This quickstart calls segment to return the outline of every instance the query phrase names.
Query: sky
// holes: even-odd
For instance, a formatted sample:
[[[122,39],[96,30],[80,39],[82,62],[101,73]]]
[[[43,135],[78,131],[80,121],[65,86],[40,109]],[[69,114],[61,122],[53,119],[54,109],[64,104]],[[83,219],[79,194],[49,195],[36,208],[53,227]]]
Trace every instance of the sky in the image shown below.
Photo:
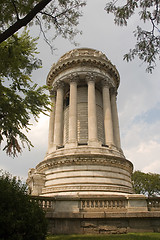
[[[87,6],[83,8],[83,17],[81,17],[78,29],[82,30],[83,34],[76,37],[75,39],[79,44],[79,48],[92,48],[103,52],[117,69],[120,75],[120,86],[118,90],[117,103],[118,107],[121,141],[122,149],[126,158],[132,162],[134,166],[134,170],[139,170],[146,172],[160,173],[160,63],[157,61],[157,66],[152,74],[146,73],[144,64],[137,59],[129,63],[123,61],[123,55],[128,52],[130,48],[134,47],[135,39],[133,36],[133,32],[138,24],[136,16],[130,20],[127,27],[119,27],[114,24],[113,16],[106,13],[104,9],[107,0],[87,0]],[[32,121],[31,131],[27,135],[34,146],[29,152],[27,148],[24,149],[22,154],[14,158],[8,157],[1,149],[0,156],[0,168],[10,173],[15,176],[19,176],[25,182],[30,168],[35,168],[38,163],[43,160],[47,151],[48,139],[48,133],[49,117],[41,115],[38,122]],[[35,71],[32,76],[32,80],[42,85],[46,83],[47,75],[53,63],[57,62],[60,57],[67,52],[75,48],[72,43],[59,37],[53,42],[56,49],[52,54],[48,46],[41,37],[38,43],[39,58],[43,61],[43,68]],[[35,29],[31,29],[31,34],[37,33]]]

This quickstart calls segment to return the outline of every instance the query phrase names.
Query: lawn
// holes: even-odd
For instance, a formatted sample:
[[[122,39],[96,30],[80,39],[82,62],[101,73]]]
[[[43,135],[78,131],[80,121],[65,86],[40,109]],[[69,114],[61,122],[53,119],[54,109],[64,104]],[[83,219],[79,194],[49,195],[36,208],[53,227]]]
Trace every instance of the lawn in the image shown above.
[[[127,233],[129,234],[113,235],[58,235],[48,236],[46,240],[160,240],[160,233]]]

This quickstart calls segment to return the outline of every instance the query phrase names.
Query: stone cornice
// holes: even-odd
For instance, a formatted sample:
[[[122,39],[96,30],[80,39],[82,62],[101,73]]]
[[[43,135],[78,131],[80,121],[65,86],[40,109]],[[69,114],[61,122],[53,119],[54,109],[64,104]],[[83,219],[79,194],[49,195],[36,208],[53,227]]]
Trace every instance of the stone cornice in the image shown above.
[[[47,85],[50,86],[51,86],[53,81],[55,77],[63,71],[68,70],[66,69],[72,68],[76,66],[93,66],[99,68],[97,69],[102,69],[108,73],[111,77],[113,77],[116,83],[116,87],[118,88],[120,80],[120,77],[118,72],[116,68],[107,58],[102,52],[91,49],[75,49],[71,51],[62,56],[57,63],[58,64],[53,64],[51,69],[48,75],[47,80]]]
[[[131,174],[133,170],[133,166],[131,162],[123,158],[111,156],[106,156],[95,154],[81,154],[79,155],[74,155],[62,156],[47,158],[43,161],[38,164],[36,168],[37,171],[39,172],[56,167],[70,165],[96,165],[118,167],[118,168],[126,170]]]
[[[130,187],[116,186],[103,186],[105,185],[98,186],[94,186],[90,185],[92,186],[62,186],[46,187],[47,188],[43,189],[43,194],[51,193],[66,192],[82,191],[86,191],[88,192],[92,191],[95,192],[100,191],[98,192],[103,192],[104,195],[104,192],[120,192],[129,193],[133,193],[133,191]]]

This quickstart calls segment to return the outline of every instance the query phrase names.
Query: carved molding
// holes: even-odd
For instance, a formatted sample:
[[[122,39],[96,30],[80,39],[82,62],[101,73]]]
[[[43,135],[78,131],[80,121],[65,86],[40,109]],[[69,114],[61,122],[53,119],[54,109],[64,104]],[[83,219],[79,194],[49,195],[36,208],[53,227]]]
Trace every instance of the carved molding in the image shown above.
[[[83,155],[84,156],[77,155],[79,156],[73,155],[65,155],[67,156],[54,157],[50,159],[45,160],[38,164],[36,168],[38,172],[42,172],[48,169],[51,169],[55,167],[65,166],[74,165],[95,165],[116,167],[127,171],[131,174],[133,170],[133,166],[131,162],[125,159],[113,157],[105,156],[89,155],[91,156]]]
[[[101,81],[102,86],[107,86],[109,88],[113,88],[113,84],[110,78],[107,77],[102,80]]]
[[[111,95],[113,95],[117,96],[118,93],[117,92],[116,88],[114,87],[113,86],[110,90]]]
[[[87,186],[83,186],[82,184],[79,186],[59,186],[47,187],[43,188],[42,192],[43,194],[48,193],[66,192],[71,192],[76,191],[80,192],[81,191],[93,191],[112,192],[120,192],[129,193],[133,193],[133,191],[130,187],[114,186],[115,185],[109,186],[92,186],[94,185]]]
[[[68,75],[67,78],[69,81],[70,82],[74,82],[78,83],[79,79],[79,77],[78,73],[72,73]]]
[[[91,49],[84,48],[80,49],[75,49],[68,52],[60,58],[58,62],[61,62],[65,60],[73,57],[86,56],[92,56],[104,59],[105,60],[109,61],[105,54],[104,54],[101,52],[97,50]]]
[[[97,78],[97,74],[95,73],[89,72],[91,73],[88,72],[85,77],[85,79],[87,82],[87,83],[91,81],[95,82]]]
[[[53,80],[58,74],[67,69],[73,68],[76,66],[86,66],[95,67],[99,69],[103,69],[106,73],[113,77],[113,78],[116,83],[116,87],[118,88],[120,80],[119,74],[116,68],[107,58],[104,54],[98,51],[91,49],[76,49],[67,53],[63,56],[60,59],[57,63],[53,65],[48,75],[47,79],[47,83],[49,86],[52,85]]]
[[[54,90],[52,91],[55,91],[60,88],[64,89],[66,85],[65,82],[58,80],[60,81],[56,81],[56,83],[54,85]]]

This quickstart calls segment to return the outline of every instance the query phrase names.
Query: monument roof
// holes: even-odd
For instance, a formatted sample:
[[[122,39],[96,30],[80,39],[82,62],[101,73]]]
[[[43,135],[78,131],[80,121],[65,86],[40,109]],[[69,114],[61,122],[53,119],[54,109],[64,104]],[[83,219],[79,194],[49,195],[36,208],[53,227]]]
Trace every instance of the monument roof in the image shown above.
[[[112,77],[115,79],[117,88],[118,88],[120,81],[120,77],[118,72],[116,68],[106,56],[105,54],[104,54],[100,51],[94,49],[86,48],[78,48],[70,51],[64,54],[57,62],[53,64],[49,73],[47,77],[47,85],[51,86],[53,81],[56,76],[66,69],[72,68],[79,65],[82,66],[86,66],[91,65],[104,70]]]

